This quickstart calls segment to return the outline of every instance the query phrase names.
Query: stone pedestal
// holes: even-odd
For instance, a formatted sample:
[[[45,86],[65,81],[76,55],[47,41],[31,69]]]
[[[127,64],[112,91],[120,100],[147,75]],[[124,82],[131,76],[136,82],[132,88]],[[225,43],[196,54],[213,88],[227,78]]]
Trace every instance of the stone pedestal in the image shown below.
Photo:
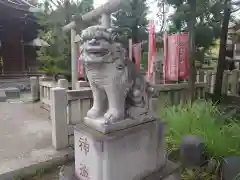
[[[181,180],[180,167],[180,166],[168,160],[167,160],[165,165],[161,168],[155,172],[146,177],[140,180]],[[73,163],[72,165],[64,166],[61,169],[59,175],[59,180],[79,180],[75,174],[75,167]]]
[[[166,161],[165,152],[165,142],[163,130],[163,123],[159,121],[153,121],[126,129],[107,134],[103,134],[84,125],[77,125],[74,132],[75,138],[75,174],[78,179],[85,180],[138,180],[142,179],[148,175],[164,166]]]
[[[180,175],[179,166],[171,162],[166,159],[164,131],[163,123],[160,121],[152,121],[122,130],[117,131],[107,134],[103,134],[83,124],[77,125],[74,130],[75,142],[75,164],[61,168],[59,176],[59,180],[179,180],[181,179]]]

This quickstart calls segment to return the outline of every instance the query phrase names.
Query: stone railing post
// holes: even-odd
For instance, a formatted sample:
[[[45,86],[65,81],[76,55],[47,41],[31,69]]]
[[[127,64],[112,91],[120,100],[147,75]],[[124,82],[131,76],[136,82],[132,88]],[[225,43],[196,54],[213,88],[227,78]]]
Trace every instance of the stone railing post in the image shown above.
[[[40,91],[39,93],[40,88],[39,81],[37,77],[30,77],[30,81],[31,91],[32,101],[34,102],[40,100]]]
[[[208,93],[212,93],[211,91],[212,87],[211,89],[212,82],[212,78],[213,74],[211,71],[207,71],[206,76],[206,81],[207,85],[206,92]]]
[[[229,90],[229,79],[230,71],[229,70],[225,70],[223,75],[222,84],[222,93],[223,95],[227,95]]]
[[[239,87],[239,77],[240,73],[239,73],[240,71],[236,69],[232,71],[231,82],[231,95],[237,96],[238,95]]]
[[[89,83],[86,81],[78,81],[76,84],[76,90],[79,90],[83,87],[90,87]]]
[[[44,81],[44,77],[39,77],[39,87],[40,101],[43,97],[43,93],[45,92],[43,92],[44,90],[42,86],[41,87],[41,82]]]
[[[40,76],[42,77],[39,77],[39,86],[40,100],[42,100],[46,95],[46,91],[44,87],[42,85],[41,87],[41,82],[45,81],[49,81],[53,79],[52,78],[44,76]]]
[[[67,120],[67,95],[66,90],[67,89],[58,87],[56,88],[52,88],[51,91],[51,110],[52,130],[52,143],[53,147],[57,150],[63,149],[68,147],[68,139]]]
[[[69,84],[67,80],[65,79],[59,79],[58,82],[58,87],[68,89]]]
[[[163,49],[160,49],[158,53],[157,52],[157,57],[154,58],[154,64],[153,66],[154,68],[152,82],[154,84],[162,84],[163,79],[162,76],[163,68],[162,64],[164,59],[163,57],[164,57]]]

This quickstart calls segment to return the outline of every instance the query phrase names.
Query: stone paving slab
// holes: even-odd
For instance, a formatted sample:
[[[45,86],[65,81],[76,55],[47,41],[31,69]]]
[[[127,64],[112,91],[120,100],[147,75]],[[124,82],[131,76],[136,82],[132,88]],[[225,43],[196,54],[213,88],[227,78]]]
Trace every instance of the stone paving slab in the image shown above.
[[[4,103],[0,103],[0,146],[0,160],[6,160],[4,159],[23,157],[27,156],[32,150],[45,148],[51,146],[51,122],[46,118],[44,113],[41,117],[35,114],[40,114],[39,109],[37,104],[25,104],[18,102],[10,103],[11,102]]]
[[[49,148],[37,150],[32,152],[29,156],[22,159],[13,159],[6,162],[1,163],[0,166],[0,179],[3,180],[11,180],[16,179],[22,177],[26,177],[31,176],[35,174],[42,169],[51,169],[64,164],[68,162],[69,160],[73,160],[74,156],[74,154],[73,149],[70,148],[65,150],[59,151],[52,150],[54,149],[50,147]]]
[[[27,95],[26,95],[21,99],[8,100],[7,102],[0,102],[0,179],[3,180],[9,178],[12,180],[13,176],[20,172],[20,169],[24,174],[28,174],[34,171],[38,168],[46,165],[53,164],[65,158],[70,154],[70,158],[72,152],[71,150],[60,152],[53,150],[51,140],[51,122],[49,119],[49,112],[46,111],[40,108],[40,103],[32,103],[28,102]]]

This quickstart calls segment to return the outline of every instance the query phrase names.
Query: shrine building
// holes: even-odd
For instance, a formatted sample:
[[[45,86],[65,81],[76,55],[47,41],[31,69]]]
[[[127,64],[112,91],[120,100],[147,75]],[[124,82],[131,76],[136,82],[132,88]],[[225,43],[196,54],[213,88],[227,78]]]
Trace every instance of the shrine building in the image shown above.
[[[31,44],[37,37],[37,31],[39,27],[34,16],[33,12],[30,10],[36,8],[26,0],[0,0],[0,75],[13,74],[25,74],[38,71],[38,64],[36,59],[37,55],[36,53],[37,47]]]

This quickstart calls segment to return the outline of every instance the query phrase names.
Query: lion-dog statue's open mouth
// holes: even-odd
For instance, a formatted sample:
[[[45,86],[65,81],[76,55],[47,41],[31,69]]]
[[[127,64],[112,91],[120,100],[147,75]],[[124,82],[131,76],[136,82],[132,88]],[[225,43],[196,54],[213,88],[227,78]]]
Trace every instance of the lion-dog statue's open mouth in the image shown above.
[[[107,29],[99,27],[97,31],[94,27],[90,27],[89,29],[83,31],[82,34],[82,39],[84,42],[82,49],[85,51],[81,53],[85,53],[84,58],[85,58],[84,61],[90,63],[97,63],[101,62],[105,59],[107,59],[111,58],[111,51],[112,53],[111,47],[112,49],[111,42],[112,42],[110,34]]]

